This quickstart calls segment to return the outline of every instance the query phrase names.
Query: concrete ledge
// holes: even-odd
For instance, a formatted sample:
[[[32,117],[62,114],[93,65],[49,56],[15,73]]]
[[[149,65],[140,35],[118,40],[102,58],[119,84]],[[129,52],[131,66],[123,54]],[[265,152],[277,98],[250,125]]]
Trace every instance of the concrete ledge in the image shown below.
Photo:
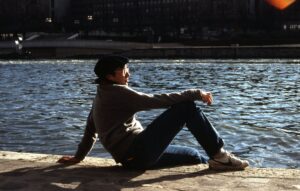
[[[185,190],[189,191],[196,190],[270,190],[300,190],[300,169],[279,169],[249,168],[244,171],[228,172],[221,172],[209,170],[207,165],[199,165],[176,167],[143,171],[131,171],[123,169],[121,166],[115,164],[113,160],[89,157],[83,162],[77,165],[68,166],[55,163],[60,156],[58,155],[53,155],[26,153],[21,153],[5,151],[0,151],[0,191],[13,190],[50,190],[101,190],[105,191],[118,190],[137,190],[141,191],[152,190]]]

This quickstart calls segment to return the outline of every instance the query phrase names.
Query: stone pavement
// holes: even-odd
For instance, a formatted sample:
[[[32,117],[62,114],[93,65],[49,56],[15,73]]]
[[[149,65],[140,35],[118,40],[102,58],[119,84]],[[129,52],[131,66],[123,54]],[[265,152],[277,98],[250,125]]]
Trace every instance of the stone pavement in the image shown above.
[[[56,163],[57,159],[62,156],[57,155],[53,155],[26,153],[21,153],[5,151],[0,151],[0,191],[17,190],[31,191],[34,190],[48,191],[65,190],[83,190],[87,191],[91,190],[112,191],[116,191],[120,190],[125,191],[129,190],[148,191],[161,191],[178,190],[182,191],[215,190],[256,190],[254,191],[267,190],[273,191],[282,190],[300,190],[300,169],[283,169],[249,168],[243,171],[230,171],[224,172],[209,170],[207,165],[197,165],[176,167],[143,171],[131,171],[123,169],[121,166],[115,164],[113,160],[97,158],[87,157],[84,162],[76,165],[68,166]]]

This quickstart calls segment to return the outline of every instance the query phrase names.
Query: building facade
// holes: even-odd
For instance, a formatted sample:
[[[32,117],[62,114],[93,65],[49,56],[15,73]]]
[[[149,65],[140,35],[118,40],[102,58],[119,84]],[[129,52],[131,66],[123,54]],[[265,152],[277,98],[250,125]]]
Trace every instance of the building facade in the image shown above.
[[[177,39],[208,40],[221,38],[228,39],[245,34],[255,36],[257,31],[274,31],[279,33],[283,31],[288,32],[294,31],[296,33],[300,31],[298,26],[300,22],[300,2],[298,1],[284,11],[280,11],[272,7],[263,0],[170,0],[73,0],[71,3],[73,29],[83,31],[87,34],[92,35],[105,36],[140,37],[160,41],[160,39]]]
[[[40,0],[0,0],[0,18],[1,32],[6,32],[4,31],[11,32],[18,31],[39,30],[37,29],[41,27],[41,24],[47,16],[48,15],[47,6],[44,1]]]
[[[238,25],[240,25],[252,17],[251,9],[248,8],[251,1],[229,0],[162,0],[107,0],[73,0],[71,5],[74,27],[83,30],[96,31],[100,34],[105,35],[114,35],[142,37],[146,36],[151,37],[155,37],[159,39],[184,38],[202,38],[202,36],[207,36],[207,33],[213,35],[217,29],[222,28],[224,33],[230,31]]]
[[[244,36],[255,39],[257,37],[272,32],[282,36],[282,32],[288,36],[293,37],[299,35],[300,27],[300,1],[298,1],[284,11],[279,11],[269,5],[263,0],[8,0],[0,0],[0,33],[19,32],[78,32],[86,37],[109,38],[120,38],[153,42],[170,41],[214,41],[219,39],[230,40]]]
[[[69,8],[70,4],[70,0],[0,0],[0,33],[1,37],[8,37],[15,33],[38,32],[60,31],[69,21],[70,15]]]

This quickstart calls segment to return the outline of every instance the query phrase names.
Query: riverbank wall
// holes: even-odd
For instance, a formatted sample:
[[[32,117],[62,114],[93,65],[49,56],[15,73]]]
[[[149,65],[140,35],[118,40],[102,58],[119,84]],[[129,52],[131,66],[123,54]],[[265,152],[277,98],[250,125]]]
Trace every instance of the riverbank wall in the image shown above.
[[[216,190],[224,191],[237,190],[244,191],[257,190],[261,191],[288,190],[300,191],[300,169],[294,169],[253,168],[250,167],[243,171],[215,171],[208,169],[208,166],[204,164],[200,165],[181,166],[149,170],[143,171],[127,170],[123,168],[110,159],[88,157],[81,163],[74,165],[62,165],[55,162],[62,156],[57,155],[43,154],[25,153],[5,151],[0,151],[0,191],[13,190],[20,190],[24,191],[39,190],[49,191],[64,190],[116,190],[129,191],[133,190],[146,191],[159,190],[168,191],[178,190],[187,191],[196,191],[201,190],[205,191]]]
[[[63,59],[98,58],[106,54],[119,54],[133,58],[150,58],[154,59],[161,58],[192,58],[203,59],[207,58],[218,59],[253,58],[300,58],[300,44],[273,45],[257,46],[242,46],[238,44],[234,44],[227,46],[188,46],[176,43],[161,43],[157,44],[149,43],[120,42],[112,41],[82,40],[57,40],[53,41],[47,40],[41,40],[37,41],[25,41],[17,45],[13,42],[0,42],[0,59]]]

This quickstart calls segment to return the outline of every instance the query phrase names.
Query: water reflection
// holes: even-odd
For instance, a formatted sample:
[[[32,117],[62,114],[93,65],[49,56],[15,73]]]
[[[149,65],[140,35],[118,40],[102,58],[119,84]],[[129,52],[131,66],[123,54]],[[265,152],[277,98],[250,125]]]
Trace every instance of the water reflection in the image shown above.
[[[300,152],[299,142],[300,132],[299,128],[300,116],[300,67],[299,60],[268,60],[134,60],[130,66],[131,72],[131,79],[130,84],[134,89],[148,93],[177,91],[189,88],[200,88],[214,92],[215,103],[210,107],[198,103],[213,122],[215,126],[227,143],[226,147],[241,156],[249,159],[252,165],[259,167],[277,167],[300,168]],[[7,150],[64,154],[73,154],[80,139],[96,88],[92,82],[95,77],[92,72],[95,61],[85,60],[41,60],[39,61],[0,61],[0,150]],[[173,142],[200,148],[187,130],[182,130]],[[139,119],[146,125],[158,115],[162,110],[155,110],[148,112],[139,112]],[[105,157],[109,157],[99,143],[90,155]]]

